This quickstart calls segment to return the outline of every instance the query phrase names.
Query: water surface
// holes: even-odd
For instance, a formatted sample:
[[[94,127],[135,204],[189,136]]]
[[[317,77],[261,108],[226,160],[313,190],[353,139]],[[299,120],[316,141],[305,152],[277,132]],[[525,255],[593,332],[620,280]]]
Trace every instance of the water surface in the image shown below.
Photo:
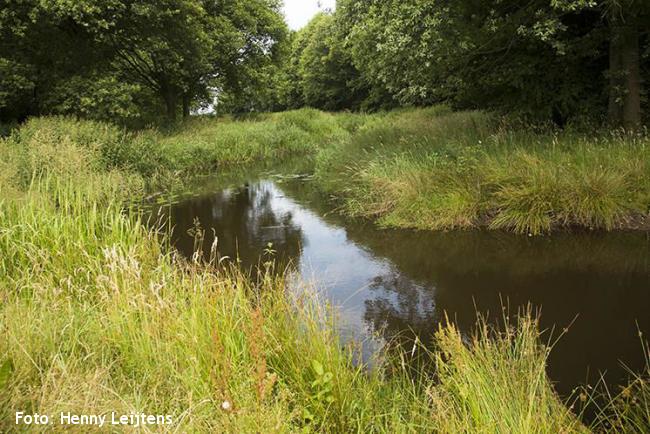
[[[530,304],[540,311],[542,328],[557,336],[567,329],[551,354],[548,371],[558,390],[567,395],[576,386],[596,381],[602,372],[610,386],[625,383],[627,374],[622,364],[638,372],[644,367],[644,356],[638,332],[650,332],[650,239],[646,233],[576,233],[530,238],[505,233],[484,231],[433,233],[402,230],[381,230],[369,223],[346,220],[333,213],[328,202],[315,192],[309,180],[257,179],[251,175],[251,181],[227,188],[218,189],[174,204],[168,210],[173,226],[172,239],[176,248],[189,257],[194,252],[195,242],[191,229],[199,224],[205,232],[204,252],[207,256],[216,236],[220,255],[239,258],[245,267],[253,267],[260,263],[260,256],[271,245],[279,264],[290,264],[305,279],[315,282],[340,313],[342,334],[362,341],[370,336],[379,335],[389,340],[399,336],[407,346],[414,334],[430,345],[433,333],[446,315],[455,320],[463,331],[470,332],[475,324],[477,310],[496,323],[503,317],[503,305],[511,312]]]

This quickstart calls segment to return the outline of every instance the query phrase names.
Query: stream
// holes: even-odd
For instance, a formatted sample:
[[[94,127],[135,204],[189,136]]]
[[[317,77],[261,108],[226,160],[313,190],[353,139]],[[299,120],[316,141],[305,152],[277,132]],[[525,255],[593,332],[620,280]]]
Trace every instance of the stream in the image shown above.
[[[383,340],[398,341],[410,349],[414,336],[427,345],[433,345],[433,334],[446,315],[456,322],[461,330],[468,333],[475,327],[478,311],[494,324],[529,304],[539,313],[544,340],[555,343],[549,360],[548,373],[560,394],[568,396],[577,386],[596,383],[603,376],[611,391],[626,383],[629,369],[639,373],[646,365],[639,331],[647,338],[650,326],[650,235],[642,232],[593,232],[561,233],[540,237],[528,237],[493,231],[464,231],[441,233],[378,229],[373,223],[343,218],[332,210],[331,202],[317,192],[308,177],[284,177],[267,172],[261,175],[251,173],[236,181],[206,183],[200,192],[159,207],[158,214],[165,214],[175,248],[189,258],[194,253],[195,240],[191,230],[198,222],[205,233],[204,254],[208,255],[216,236],[219,255],[239,259],[244,267],[253,268],[261,263],[260,257],[271,246],[280,268],[287,265],[305,280],[311,282],[338,311],[341,337],[362,342],[367,355]]]

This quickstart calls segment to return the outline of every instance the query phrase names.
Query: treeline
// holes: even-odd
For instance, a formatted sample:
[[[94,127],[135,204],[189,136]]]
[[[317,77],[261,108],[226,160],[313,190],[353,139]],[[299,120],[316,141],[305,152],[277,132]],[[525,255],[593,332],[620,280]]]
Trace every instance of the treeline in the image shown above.
[[[650,0],[535,0],[524,2],[516,0],[489,1],[479,0],[338,0],[336,12],[320,14],[306,27],[292,36],[290,55],[278,85],[277,108],[294,108],[306,105],[328,110],[355,109],[373,110],[407,106],[424,106],[444,102],[461,109],[474,108],[501,110],[528,118],[564,124],[571,119],[609,120],[613,125],[639,125],[648,106],[647,94],[642,85],[650,76]]]
[[[188,115],[191,109],[211,102],[215,93],[219,93],[222,104],[227,108],[230,102],[242,100],[251,87],[259,87],[260,76],[268,66],[278,61],[278,48],[286,38],[287,29],[280,11],[281,1],[274,0],[2,0],[0,8],[0,121],[9,122],[44,114],[64,114],[138,124],[163,114],[173,120],[182,113]]]
[[[643,86],[650,75],[650,1],[646,0],[453,0],[338,0],[335,12],[320,13],[302,31],[289,32],[280,11],[281,0],[2,0],[0,15],[0,123],[43,114],[66,114],[138,125],[165,114],[169,121],[218,99],[218,112],[279,111],[307,106],[328,110],[374,110],[445,103],[457,109],[485,109],[507,112],[530,120],[552,121],[561,126],[571,120],[609,121],[611,125],[637,126],[648,119],[648,95]]]

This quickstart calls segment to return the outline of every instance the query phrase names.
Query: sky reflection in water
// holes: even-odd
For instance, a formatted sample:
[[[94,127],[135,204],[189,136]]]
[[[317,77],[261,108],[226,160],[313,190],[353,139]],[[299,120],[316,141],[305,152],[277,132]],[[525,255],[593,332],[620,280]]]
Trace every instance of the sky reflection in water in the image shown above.
[[[529,302],[541,310],[542,328],[556,330],[555,335],[571,324],[569,331],[559,342],[551,355],[549,373],[561,393],[569,393],[576,385],[596,380],[598,372],[607,371],[609,384],[624,382],[625,372],[619,361],[638,371],[644,366],[644,358],[637,330],[650,331],[650,238],[642,233],[592,234],[563,234],[534,239],[496,232],[425,233],[401,230],[379,230],[370,224],[344,220],[331,212],[327,203],[312,190],[309,182],[279,183],[267,180],[254,182],[187,200],[172,206],[169,211],[173,227],[173,243],[179,251],[190,257],[194,249],[194,238],[187,233],[197,219],[205,231],[204,254],[208,254],[216,235],[221,256],[239,257],[244,267],[255,267],[268,243],[272,243],[280,267],[290,264],[303,278],[313,282],[332,304],[339,307],[343,336],[363,340],[375,332],[391,339],[398,335],[408,346],[413,332],[425,343],[431,344],[432,334],[446,314],[457,322],[462,330],[470,331],[475,323],[477,309],[496,322],[503,316],[502,307],[505,302],[512,313]]]

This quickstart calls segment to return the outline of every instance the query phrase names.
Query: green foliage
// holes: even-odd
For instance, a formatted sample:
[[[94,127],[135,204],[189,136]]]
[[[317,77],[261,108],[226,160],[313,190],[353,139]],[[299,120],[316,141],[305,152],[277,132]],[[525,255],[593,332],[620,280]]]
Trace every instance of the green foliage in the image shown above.
[[[15,431],[8,413],[15,408],[28,408],[47,414],[67,411],[92,413],[146,411],[175,415],[173,425],[165,428],[191,431],[248,432],[259,430],[267,432],[419,432],[447,424],[434,410],[431,395],[437,386],[430,380],[410,381],[396,363],[392,374],[384,375],[381,370],[367,372],[353,364],[354,353],[341,348],[327,313],[307,296],[295,301],[287,300],[283,279],[264,278],[258,293],[240,272],[223,267],[213,269],[177,262],[159,249],[158,241],[134,219],[126,218],[117,204],[99,208],[96,203],[78,201],[63,193],[60,211],[45,197],[28,196],[20,203],[10,203],[0,211],[0,222],[6,230],[0,234],[0,247],[9,254],[1,257],[3,301],[0,317],[3,326],[0,354],[14,362],[10,385],[0,395],[0,426],[6,433]],[[530,413],[548,426],[557,426],[565,410],[557,415],[545,413],[546,403],[536,402]],[[525,423],[524,414],[513,413],[510,418]],[[517,368],[520,364],[515,359],[503,369]],[[544,377],[539,388],[552,389]],[[498,360],[509,359],[507,353],[493,356]],[[552,406],[558,398],[550,396]],[[486,419],[496,413],[485,412]],[[253,294],[265,294],[257,300]]]
[[[142,138],[103,123],[57,118],[32,119],[0,144],[0,431],[17,432],[13,420],[14,409],[30,409],[45,415],[66,411],[82,414],[148,412],[173,415],[173,424],[162,429],[193,432],[361,432],[366,433],[506,431],[511,432],[578,432],[587,431],[554,393],[545,371],[549,349],[540,344],[536,322],[524,314],[518,324],[495,332],[480,323],[475,337],[465,338],[451,325],[438,331],[439,350],[427,356],[437,367],[438,376],[414,375],[405,368],[408,355],[379,354],[372,370],[357,364],[358,350],[340,344],[333,313],[308,292],[289,290],[285,276],[264,275],[256,287],[242,272],[225,264],[184,263],[141,222],[138,212],[125,212],[123,200],[143,194],[136,158],[147,159],[156,147],[140,149]],[[482,113],[453,114],[442,108],[362,117],[330,115],[311,110],[265,116],[257,121],[198,120],[165,137],[152,132],[146,139],[155,142],[179,137],[217,148],[222,131],[233,140],[238,131],[243,142],[260,137],[258,145],[267,139],[258,126],[281,125],[274,133],[290,129],[302,132],[299,140],[314,139],[312,152],[318,152],[322,136],[342,144],[358,134],[357,150],[372,154],[373,139],[384,137],[383,148],[393,149],[392,160],[411,149],[421,157],[433,145],[446,151],[437,158],[448,158],[457,166],[474,165],[461,153],[494,124]],[[598,419],[596,426],[642,427],[648,384],[635,382],[616,404],[617,412]],[[386,122],[400,126],[396,134],[380,128]],[[584,169],[602,156],[586,154]],[[622,163],[632,161],[626,153],[616,155]],[[642,389],[641,405],[631,397]],[[126,156],[113,156],[116,145]],[[425,135],[417,134],[424,125],[430,128]],[[163,160],[163,164],[179,164],[181,160]],[[630,153],[639,149],[630,142]]]
[[[602,133],[589,137],[577,131],[534,130],[500,123],[495,116],[479,112],[451,112],[446,106],[406,110],[371,115],[331,114],[309,109],[266,115],[243,121],[207,117],[194,119],[164,134],[153,130],[132,133],[106,123],[82,121],[59,117],[31,119],[4,141],[2,180],[7,190],[25,189],[35,174],[40,177],[53,173],[66,178],[100,169],[129,175],[121,181],[139,191],[145,183],[151,188],[168,188],[199,175],[222,171],[225,167],[261,161],[276,161],[297,155],[315,155],[318,186],[340,200],[347,215],[372,217],[385,226],[443,230],[459,228],[487,227],[536,234],[573,226],[608,229],[645,227],[650,206],[648,138],[645,134]]]
[[[0,394],[0,430],[14,432],[9,413],[19,407],[50,415],[63,411],[94,413],[143,411],[174,415],[174,425],[165,428],[192,431],[249,432],[259,430],[266,432],[407,432],[433,425],[428,383],[415,385],[399,370],[389,377],[380,370],[368,372],[353,363],[355,352],[340,347],[330,313],[308,295],[292,300],[283,277],[266,276],[257,289],[235,268],[184,263],[162,249],[157,236],[146,229],[135,214],[125,215],[121,202],[127,170],[110,170],[102,164],[102,151],[121,139],[119,131],[101,124],[55,118],[29,122],[0,148],[17,164],[26,159],[33,174],[18,199],[7,196],[4,183],[0,184],[0,252],[0,293],[2,297],[0,353],[2,379],[10,371],[10,379]],[[306,114],[297,113],[287,123],[305,123]],[[56,148],[62,157],[51,161]]]
[[[120,81],[114,76],[71,77],[67,80],[56,83],[51,92],[40,101],[44,111],[64,115],[76,115],[81,117],[126,125],[142,125],[147,119],[146,107],[155,108],[155,100],[144,92],[141,86]],[[135,101],[148,101],[143,106]]]
[[[443,102],[458,108],[499,110],[535,121],[552,122],[562,126],[569,120],[589,118],[602,121],[613,104],[621,106],[643,94],[633,76],[636,69],[647,72],[650,65],[642,54],[633,58],[625,65],[616,65],[615,52],[627,49],[615,44],[624,36],[617,36],[617,16],[633,31],[632,41],[637,38],[641,54],[649,48],[648,27],[650,10],[644,2],[574,1],[532,1],[525,4],[515,1],[481,1],[432,2],[427,0],[339,0],[334,16],[318,16],[295,38],[289,76],[300,78],[310,93],[304,91],[300,103],[324,109],[359,108],[379,109],[400,106],[426,106]],[[325,88],[307,85],[312,78]],[[631,106],[631,113],[638,112],[640,108]],[[628,81],[610,77],[632,77]],[[634,43],[627,48],[634,51]]]
[[[389,115],[375,115],[346,141],[318,153],[316,173],[321,187],[341,200],[344,211],[350,215],[376,218],[384,226],[442,230],[485,226],[535,235],[558,228],[575,226],[610,230],[622,227],[644,227],[650,211],[650,186],[647,175],[650,171],[650,158],[647,135],[600,133],[589,137],[575,131],[534,131],[520,127],[499,126],[495,118],[479,112],[452,113],[428,109],[399,112]]]
[[[378,25],[387,28],[380,34],[389,41],[394,37],[394,32],[403,32],[419,44],[419,50],[407,50],[402,46],[387,43],[387,48],[378,54],[393,59],[394,68],[386,73],[389,80],[396,80],[395,68],[404,68],[414,75],[405,77],[411,85],[410,89],[399,82],[389,82],[393,93],[399,91],[398,98],[417,103],[429,103],[433,100],[449,98],[461,107],[496,108],[519,112],[543,119],[551,119],[554,114],[561,117],[578,114],[580,101],[581,107],[604,87],[602,73],[589,66],[597,62],[590,56],[596,55],[589,33],[580,40],[571,40],[572,32],[583,33],[591,29],[570,28],[562,22],[544,2],[533,2],[521,8],[513,8],[512,1],[501,4],[460,2],[448,7],[429,6],[430,12],[419,15],[422,2],[412,1],[387,16],[382,16]],[[568,44],[583,44],[574,49]],[[418,58],[416,53],[424,53],[425,58]],[[565,55],[568,49],[574,50],[570,56]],[[593,22],[598,33],[598,19]],[[404,9],[411,15],[405,18]],[[395,59],[397,52],[404,53]],[[410,43],[404,38],[404,44]]]
[[[332,13],[320,13],[304,28],[291,34],[283,54],[284,67],[276,71],[274,79],[270,80],[273,86],[276,108],[297,108],[306,106],[329,110],[355,109],[360,107],[366,96],[366,87],[359,76],[359,72],[353,65],[348,51],[344,46],[343,35]]]
[[[275,51],[285,36],[286,28],[279,11],[279,3],[274,0],[212,2],[199,0],[173,0],[136,2],[121,0],[102,1],[86,0],[79,2],[57,1],[48,2],[7,0],[0,15],[1,42],[0,47],[0,80],[0,116],[4,119],[22,118],[31,114],[73,114],[90,118],[134,123],[134,119],[140,118],[140,125],[149,119],[149,114],[165,106],[167,117],[174,120],[182,102],[185,115],[193,106],[212,101],[214,90],[238,92],[245,87],[262,86],[251,78],[251,72],[277,62]],[[153,94],[159,103],[150,101]]]
[[[515,0],[435,2],[424,0],[339,0],[336,11],[318,14],[304,29],[289,35],[277,0],[164,0],[158,1],[102,0],[66,1],[6,0],[0,13],[0,121],[23,120],[30,115],[61,114],[118,122],[133,127],[143,127],[163,112],[173,122],[181,111],[186,116],[194,109],[211,107],[218,96],[217,112],[243,113],[292,109],[308,106],[328,110],[371,110],[445,103],[457,108],[499,110],[531,120],[565,125],[569,121],[609,119],[612,124],[637,129],[648,101],[642,78],[650,72],[649,6],[643,1],[534,0],[523,5]]]
[[[503,331],[494,333],[486,324],[480,324],[478,333],[472,338],[471,344],[467,345],[459,331],[452,327],[440,331],[437,335],[440,351],[436,358],[436,370],[440,383],[432,392],[438,423],[438,432],[458,433],[463,432],[495,432],[540,433],[561,432],[584,433],[589,432],[557,398],[551,386],[544,381],[548,349],[538,344],[540,338],[537,323],[524,314],[516,325],[508,324]]]
[[[26,188],[35,176],[45,176],[53,173],[62,178],[74,177],[77,172],[82,173],[104,170],[141,177],[149,188],[169,188],[193,177],[209,174],[227,166],[240,165],[262,160],[279,160],[296,155],[315,154],[319,148],[344,139],[350,133],[339,124],[337,116],[309,109],[268,115],[257,120],[239,121],[209,117],[192,119],[165,133],[152,129],[132,132],[105,122],[73,119],[68,117],[47,117],[30,119],[8,137],[0,150],[0,169],[0,180],[17,188]]]
[[[11,359],[5,359],[0,366],[0,391],[6,389],[9,384],[13,370],[13,363]]]
[[[27,94],[33,92],[35,84],[31,78],[33,75],[30,67],[12,60],[0,57],[0,119],[13,119],[17,114],[16,107],[21,105],[21,99]]]
[[[347,135],[347,131],[338,125],[336,116],[308,109],[268,115],[256,120],[234,121],[212,118],[194,119],[184,124],[172,133],[160,138],[158,151],[165,160],[164,166],[183,173],[207,173],[229,165],[250,163],[261,160],[268,161],[278,161],[293,155],[315,154],[318,149]]]
[[[306,28],[300,31],[297,42],[301,46],[298,66],[299,85],[301,89],[304,102],[308,106],[321,108],[327,110],[340,110],[344,108],[357,108],[363,98],[356,86],[358,73],[343,45],[342,38],[338,31],[334,17],[327,14],[320,14],[310,22]]]

